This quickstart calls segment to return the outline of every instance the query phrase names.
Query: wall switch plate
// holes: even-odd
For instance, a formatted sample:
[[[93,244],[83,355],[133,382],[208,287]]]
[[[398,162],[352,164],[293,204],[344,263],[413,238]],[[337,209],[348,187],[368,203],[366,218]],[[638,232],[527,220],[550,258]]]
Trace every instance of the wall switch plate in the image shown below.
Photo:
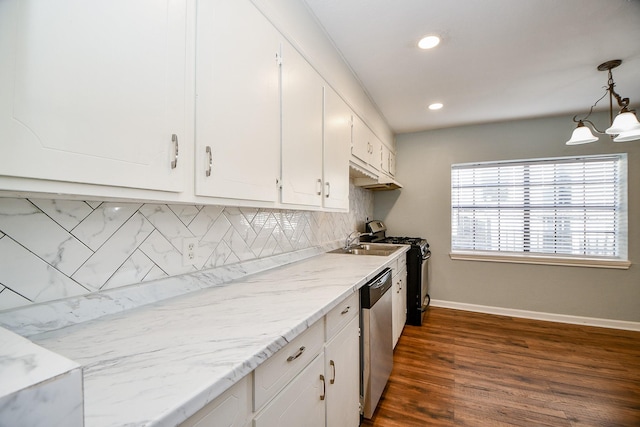
[[[183,258],[183,266],[194,265],[197,260],[198,244],[199,245],[198,239],[194,237],[195,238],[183,238],[183,253],[182,251]]]

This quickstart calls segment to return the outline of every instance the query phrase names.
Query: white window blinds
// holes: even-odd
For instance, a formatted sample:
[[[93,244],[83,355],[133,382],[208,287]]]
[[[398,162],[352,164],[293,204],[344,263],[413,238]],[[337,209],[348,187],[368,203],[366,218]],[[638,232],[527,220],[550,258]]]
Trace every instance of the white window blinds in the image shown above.
[[[627,215],[626,154],[611,155],[452,165],[451,177],[452,231],[452,252],[484,252],[552,256],[627,259]]]

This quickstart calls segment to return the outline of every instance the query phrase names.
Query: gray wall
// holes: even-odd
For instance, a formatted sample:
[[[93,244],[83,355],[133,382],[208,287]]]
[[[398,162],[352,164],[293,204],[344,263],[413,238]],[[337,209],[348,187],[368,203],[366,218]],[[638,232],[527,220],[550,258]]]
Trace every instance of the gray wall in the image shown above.
[[[392,235],[417,235],[427,237],[431,245],[432,253],[430,268],[430,294],[433,299],[454,302],[568,315],[640,322],[640,271],[637,264],[640,260],[640,142],[614,143],[607,137],[601,137],[598,143],[569,147],[564,144],[574,129],[570,117],[548,118],[469,126],[401,135],[397,137],[397,179],[405,186],[401,191],[376,192],[374,202],[374,217],[385,221]],[[628,152],[629,204],[629,259],[633,264],[629,270],[611,270],[599,268],[552,266],[470,261],[454,261],[449,258],[450,244],[450,168],[452,163],[609,153]],[[594,121],[602,127],[607,127],[608,115],[595,115]]]

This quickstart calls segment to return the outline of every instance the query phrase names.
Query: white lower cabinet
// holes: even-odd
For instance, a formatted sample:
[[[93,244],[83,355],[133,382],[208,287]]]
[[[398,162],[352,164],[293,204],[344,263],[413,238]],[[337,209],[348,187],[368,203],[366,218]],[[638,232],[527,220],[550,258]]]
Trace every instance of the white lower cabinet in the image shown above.
[[[295,426],[318,427],[325,427],[325,410],[326,380],[324,374],[324,354],[321,353],[281,392],[254,418],[254,427],[288,427]]]
[[[358,427],[360,419],[359,403],[360,397],[359,314],[359,294],[355,292],[332,310],[322,319],[282,349],[254,371],[254,398],[256,414],[254,418],[254,427],[278,427],[301,426],[336,427]],[[302,358],[305,354],[311,361]]]
[[[395,347],[401,335],[406,322],[407,302],[407,295],[406,282],[407,278],[406,265],[406,259],[404,256],[397,260],[398,265],[394,272],[393,282],[392,311],[392,317],[393,347]]]
[[[258,411],[264,404],[270,400],[306,366],[322,349],[324,342],[324,333],[323,322],[319,321],[297,337],[258,367],[254,372],[254,410]]]
[[[355,427],[359,425],[360,418],[359,409],[360,376],[359,361],[359,318],[356,317],[325,346],[325,375],[327,383],[326,413],[327,427]]]

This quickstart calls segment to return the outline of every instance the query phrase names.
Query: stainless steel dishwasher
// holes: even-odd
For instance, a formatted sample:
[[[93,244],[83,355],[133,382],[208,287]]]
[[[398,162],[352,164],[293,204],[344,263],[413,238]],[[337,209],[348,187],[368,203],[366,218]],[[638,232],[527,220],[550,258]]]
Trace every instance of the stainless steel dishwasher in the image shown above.
[[[388,292],[392,285],[392,269],[386,268],[363,287],[361,289],[362,324],[361,351],[361,380],[363,403],[363,416],[368,419],[372,417],[390,375],[393,365],[392,318],[392,292]]]

